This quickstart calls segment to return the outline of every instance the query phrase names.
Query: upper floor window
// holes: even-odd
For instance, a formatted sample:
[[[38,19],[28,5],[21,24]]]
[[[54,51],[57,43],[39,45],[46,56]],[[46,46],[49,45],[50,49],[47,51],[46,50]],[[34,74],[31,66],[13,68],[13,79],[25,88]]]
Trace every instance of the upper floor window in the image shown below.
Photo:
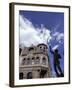
[[[39,59],[39,57],[36,57],[36,59]]]
[[[44,53],[46,50],[45,46],[43,49]]]
[[[27,58],[27,64],[31,64],[31,59],[29,58]]]
[[[46,49],[44,46],[44,51]]]
[[[42,62],[45,66],[46,64],[46,58],[44,56],[42,59]]]
[[[32,61],[33,60],[36,58],[32,57]]]
[[[40,48],[41,49],[42,49],[41,45]]]
[[[35,57],[32,57],[32,64],[36,63],[35,62]]]
[[[40,58],[38,57],[36,57],[35,64],[39,64],[40,62]]]
[[[34,49],[35,48],[31,47],[30,46],[29,51],[34,50]]]
[[[22,61],[22,65],[25,65],[26,63],[26,59],[25,57]]]

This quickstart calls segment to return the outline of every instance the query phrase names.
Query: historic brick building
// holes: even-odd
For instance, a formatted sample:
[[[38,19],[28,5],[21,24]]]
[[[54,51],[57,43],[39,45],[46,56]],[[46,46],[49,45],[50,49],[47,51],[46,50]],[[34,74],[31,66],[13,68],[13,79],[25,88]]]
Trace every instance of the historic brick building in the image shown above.
[[[47,45],[44,44],[40,44],[36,46],[31,45],[33,46],[29,47],[25,47],[21,49],[20,47],[20,57],[19,61],[20,59],[19,64],[19,79],[25,79],[40,78],[46,78],[51,77],[51,71],[49,59],[48,54],[48,49]]]

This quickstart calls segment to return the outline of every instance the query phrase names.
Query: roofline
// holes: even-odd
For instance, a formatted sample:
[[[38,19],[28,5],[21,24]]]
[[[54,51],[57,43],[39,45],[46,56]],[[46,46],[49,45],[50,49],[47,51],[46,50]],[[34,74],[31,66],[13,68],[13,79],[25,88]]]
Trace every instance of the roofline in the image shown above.
[[[39,44],[38,43],[37,47],[41,45],[43,45],[47,47],[47,45],[43,43]]]

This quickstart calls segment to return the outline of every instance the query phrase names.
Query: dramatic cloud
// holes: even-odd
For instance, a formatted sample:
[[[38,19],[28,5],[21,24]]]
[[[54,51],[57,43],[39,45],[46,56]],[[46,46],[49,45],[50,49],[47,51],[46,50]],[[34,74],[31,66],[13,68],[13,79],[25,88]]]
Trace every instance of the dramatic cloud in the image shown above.
[[[53,35],[55,38],[56,36],[57,41],[58,41],[64,38],[64,34],[59,32],[55,32]]]
[[[64,37],[63,33],[57,32],[56,33],[56,28],[57,30],[59,26],[58,24],[55,28],[55,32],[52,33],[52,31],[48,29],[42,24],[41,23],[41,27],[37,27],[39,26],[35,27],[32,22],[23,16],[20,15],[19,21],[20,33],[20,46],[22,47],[26,46],[24,47],[28,47],[32,45],[36,45],[41,43],[45,43],[45,44],[49,45],[51,41],[55,40],[54,39],[59,43],[52,47],[53,49],[53,50],[59,47],[59,44],[61,44]]]
[[[40,43],[44,43],[47,44],[47,40],[49,42],[51,38],[52,38],[50,34],[50,30],[46,29],[42,24],[41,27],[42,28],[37,28],[39,27],[35,28],[34,26],[31,21],[30,21],[24,17],[23,18],[20,14],[20,45],[22,45],[23,47],[23,45],[28,47],[29,46],[33,45],[31,44],[36,45]]]

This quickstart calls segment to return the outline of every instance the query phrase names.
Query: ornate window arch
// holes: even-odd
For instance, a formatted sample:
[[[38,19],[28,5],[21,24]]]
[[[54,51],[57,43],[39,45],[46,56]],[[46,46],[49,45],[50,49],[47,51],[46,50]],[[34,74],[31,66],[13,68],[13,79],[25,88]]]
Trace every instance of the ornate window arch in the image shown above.
[[[28,72],[27,75],[27,79],[32,79],[32,72]]]

